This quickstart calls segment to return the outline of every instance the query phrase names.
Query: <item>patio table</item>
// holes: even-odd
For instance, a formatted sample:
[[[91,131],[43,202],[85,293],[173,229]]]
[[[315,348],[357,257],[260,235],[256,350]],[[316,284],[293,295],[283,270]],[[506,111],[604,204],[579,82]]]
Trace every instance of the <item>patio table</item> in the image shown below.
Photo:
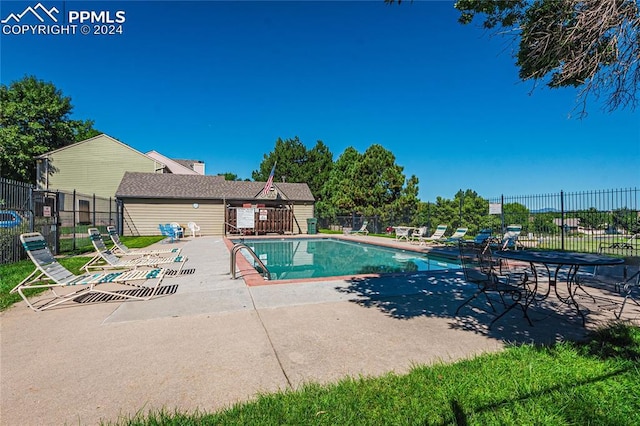
[[[395,232],[395,240],[398,241],[404,239],[409,242],[410,232],[414,229],[413,227],[403,226],[395,226],[393,228]]]
[[[575,298],[576,291],[580,290],[588,296],[593,298],[580,284],[577,275],[580,267],[587,266],[603,266],[620,264],[624,263],[624,259],[611,257],[597,254],[559,251],[494,251],[495,257],[529,263],[534,276],[536,292],[538,288],[539,274],[537,264],[545,267],[548,278],[548,286],[545,293],[536,296],[536,300],[543,300],[550,296],[552,287],[558,300],[565,304],[573,306],[581,317],[583,326],[585,325],[585,318]],[[568,295],[567,297],[560,295],[557,287],[559,271],[564,267],[568,267],[565,277]]]

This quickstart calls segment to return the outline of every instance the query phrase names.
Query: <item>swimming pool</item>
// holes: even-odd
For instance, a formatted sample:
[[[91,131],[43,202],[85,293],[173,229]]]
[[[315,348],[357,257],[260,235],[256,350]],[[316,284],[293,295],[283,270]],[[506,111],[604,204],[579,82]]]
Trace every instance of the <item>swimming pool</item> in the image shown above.
[[[269,270],[272,280],[301,279],[366,274],[414,272],[453,269],[459,269],[460,265],[449,259],[439,258],[422,253],[332,238],[308,238],[306,239],[273,239],[247,240],[241,241],[252,249]],[[240,251],[255,269],[256,263],[245,250]],[[234,243],[241,242],[235,239]]]

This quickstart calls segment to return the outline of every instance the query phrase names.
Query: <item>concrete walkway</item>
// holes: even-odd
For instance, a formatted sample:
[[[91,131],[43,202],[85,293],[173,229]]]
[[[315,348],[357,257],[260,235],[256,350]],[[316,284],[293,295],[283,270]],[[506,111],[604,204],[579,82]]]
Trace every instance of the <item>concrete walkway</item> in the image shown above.
[[[333,383],[341,378],[407,372],[415,365],[452,361],[503,348],[505,342],[550,342],[584,337],[585,331],[580,322],[544,309],[531,313],[536,326],[530,327],[517,309],[487,330],[492,314],[471,308],[455,316],[455,308],[476,289],[462,281],[460,272],[417,274],[412,276],[371,278],[247,287],[242,279],[232,280],[229,273],[229,253],[221,237],[203,237],[179,242],[189,260],[184,268],[195,268],[195,272],[164,280],[163,285],[178,285],[175,293],[143,302],[79,304],[74,303],[36,314],[21,302],[1,314],[0,369],[0,425],[91,425],[156,409],[212,411],[254,398],[258,393],[295,389],[305,382]],[[588,329],[612,317],[607,312],[593,311],[588,316]]]

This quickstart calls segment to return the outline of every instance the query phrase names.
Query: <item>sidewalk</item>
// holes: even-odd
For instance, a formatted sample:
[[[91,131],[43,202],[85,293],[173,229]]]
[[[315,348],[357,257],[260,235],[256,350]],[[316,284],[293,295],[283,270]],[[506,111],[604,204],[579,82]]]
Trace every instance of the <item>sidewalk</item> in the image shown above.
[[[405,373],[416,364],[447,362],[502,348],[505,341],[546,343],[583,337],[586,331],[578,321],[566,321],[556,316],[530,327],[517,309],[487,330],[490,314],[468,310],[457,317],[453,314],[459,303],[476,289],[462,281],[460,271],[421,275],[287,284],[247,287],[242,279],[232,280],[229,273],[229,251],[220,237],[202,237],[179,243],[189,260],[184,269],[195,268],[195,273],[164,280],[163,285],[178,284],[176,293],[143,302],[77,304],[35,314],[22,301],[0,315],[1,324],[0,393],[0,425],[89,424],[156,409],[212,411],[254,398],[258,393],[294,389],[306,382],[332,383],[346,376],[378,375],[390,372]],[[590,328],[607,317],[593,311],[587,320]]]

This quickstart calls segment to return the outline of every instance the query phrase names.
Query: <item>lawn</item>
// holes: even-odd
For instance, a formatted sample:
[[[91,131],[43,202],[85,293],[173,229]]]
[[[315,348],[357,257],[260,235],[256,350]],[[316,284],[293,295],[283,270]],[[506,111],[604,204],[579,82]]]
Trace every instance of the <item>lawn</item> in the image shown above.
[[[9,294],[10,290],[13,288],[31,273],[35,268],[34,264],[29,260],[25,260],[11,264],[0,265],[0,311],[5,310],[14,303],[22,300],[19,294]],[[162,240],[165,237],[159,236],[144,236],[140,237],[121,237],[121,239],[129,248],[141,248]],[[74,257],[63,257],[58,259],[61,264],[75,274],[81,274],[80,268],[91,259],[86,256],[76,256]],[[92,252],[94,249],[89,241],[89,246],[75,250],[80,253]],[[33,289],[25,292],[29,296],[46,290],[44,289]]]
[[[584,343],[563,342],[550,347],[530,345],[513,346],[500,353],[488,354],[448,365],[417,366],[407,375],[390,374],[376,378],[348,378],[331,385],[306,384],[300,390],[261,395],[253,402],[238,404],[228,409],[213,413],[153,412],[104,424],[123,425],[535,425],[640,425],[640,400],[636,391],[640,386],[640,329],[618,323],[597,332]]]

